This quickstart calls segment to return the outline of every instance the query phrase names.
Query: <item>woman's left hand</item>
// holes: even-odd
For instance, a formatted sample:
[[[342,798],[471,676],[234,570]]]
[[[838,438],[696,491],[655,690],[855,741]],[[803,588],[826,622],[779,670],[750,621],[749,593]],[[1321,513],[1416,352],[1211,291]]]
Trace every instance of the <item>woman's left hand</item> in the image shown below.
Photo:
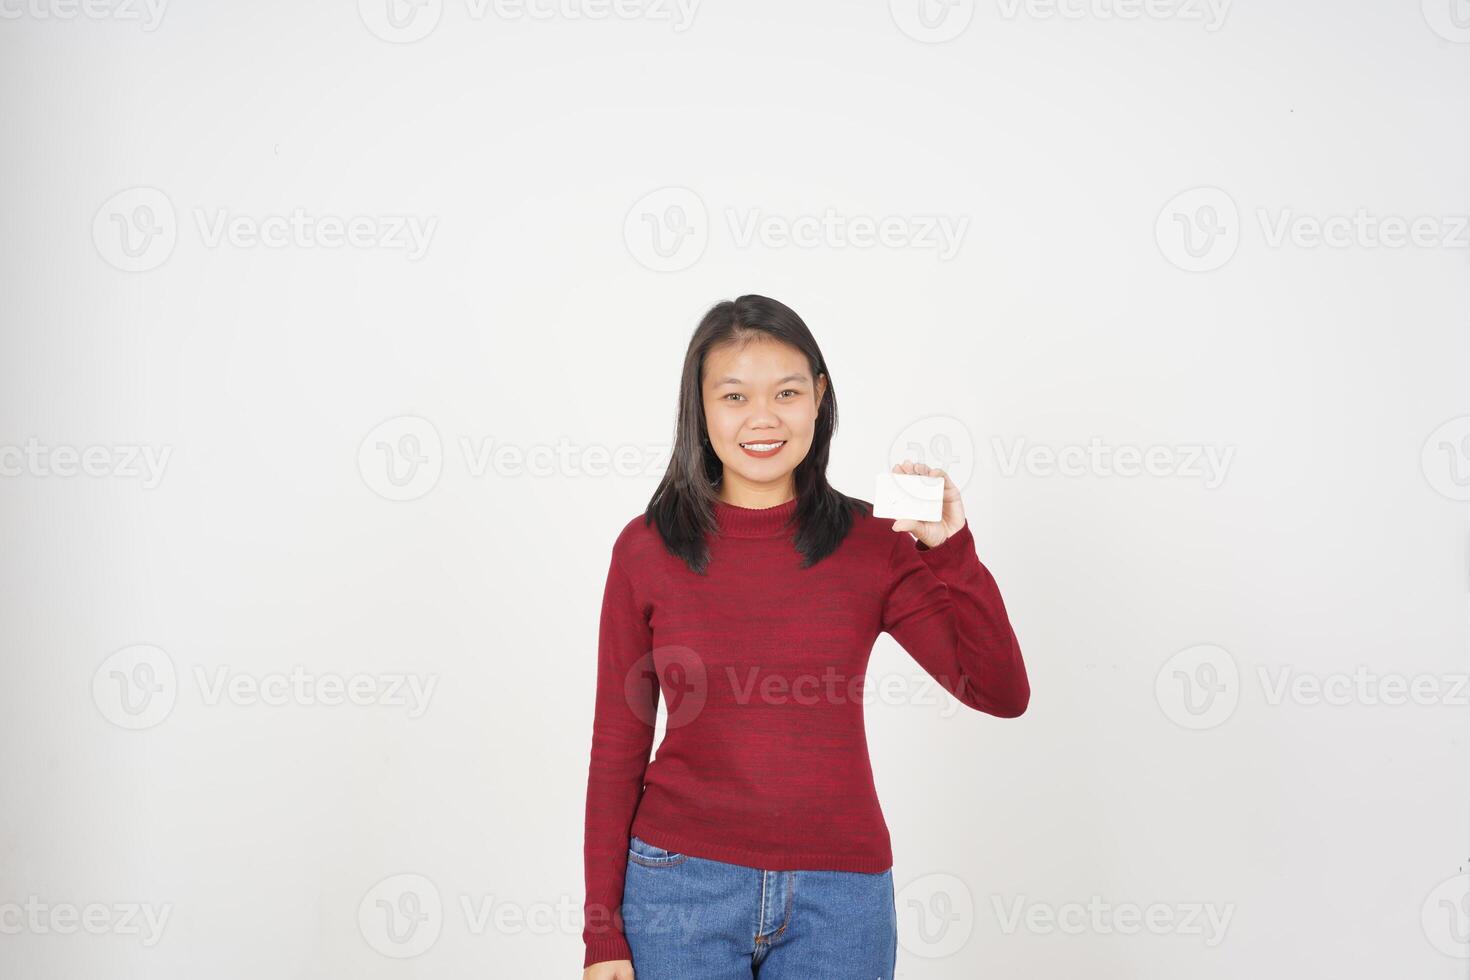
[[[908,531],[919,541],[929,548],[937,547],[962,528],[966,522],[960,493],[957,487],[943,470],[906,460],[894,465],[892,472],[942,477],[944,482],[941,520],[932,522],[903,519],[896,520],[891,528],[895,531]]]

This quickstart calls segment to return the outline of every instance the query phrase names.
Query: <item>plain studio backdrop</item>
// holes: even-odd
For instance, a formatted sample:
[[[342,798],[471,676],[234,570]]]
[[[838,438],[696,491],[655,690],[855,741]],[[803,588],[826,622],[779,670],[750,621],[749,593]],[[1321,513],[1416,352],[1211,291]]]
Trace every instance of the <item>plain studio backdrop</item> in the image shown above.
[[[749,291],[780,298],[804,318],[825,350],[841,411],[829,475],[838,489],[871,500],[873,474],[907,455],[949,468],[960,483],[980,555],[1002,586],[1032,678],[1031,709],[1015,721],[974,714],[948,699],[886,634],[875,647],[866,717],[877,785],[894,838],[901,978],[1464,977],[1470,972],[1470,816],[1466,593],[1470,455],[1467,313],[1470,9],[1463,3],[968,0],[798,4],[761,0],[449,0],[223,4],[2,0],[3,346],[0,350],[0,699],[0,973],[12,978],[569,978],[580,973],[583,815],[601,591],[615,534],[646,505],[668,455],[683,348],[708,306]]]

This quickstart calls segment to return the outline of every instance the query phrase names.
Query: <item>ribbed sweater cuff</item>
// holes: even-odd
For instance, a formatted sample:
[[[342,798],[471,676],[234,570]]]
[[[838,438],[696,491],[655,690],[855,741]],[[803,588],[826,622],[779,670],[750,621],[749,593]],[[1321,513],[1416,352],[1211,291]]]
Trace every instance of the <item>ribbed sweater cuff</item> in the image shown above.
[[[616,960],[632,960],[631,949],[622,934],[610,934],[587,940],[583,969],[595,963]]]
[[[913,546],[929,565],[933,566],[963,561],[976,554],[976,547],[968,518],[965,524],[935,548],[930,548],[921,541],[914,540]]]

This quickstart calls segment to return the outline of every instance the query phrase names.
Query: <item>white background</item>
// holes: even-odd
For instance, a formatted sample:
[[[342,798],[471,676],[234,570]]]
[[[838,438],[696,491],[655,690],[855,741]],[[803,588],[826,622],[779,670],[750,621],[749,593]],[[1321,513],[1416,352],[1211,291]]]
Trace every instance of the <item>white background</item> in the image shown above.
[[[895,843],[904,978],[1466,977],[1470,924],[1466,573],[1470,392],[1466,392],[1470,9],[1446,1],[1043,6],[1002,0],[934,6],[705,0],[687,20],[671,5],[488,7],[448,0],[387,18],[385,1],[71,8],[56,0],[0,3],[3,339],[0,343],[0,737],[0,973],[18,978],[570,977],[580,972],[583,812],[599,602],[612,540],[658,483],[688,334],[714,301],[758,291],[793,306],[822,343],[840,406],[831,482],[859,498],[912,441],[959,472],[981,557],[1002,584],[1035,692],[1027,715],[1003,721],[928,699],[918,667],[884,635],[871,669],[912,693],[867,708],[875,775]],[[1105,450],[1158,447],[1153,473],[1045,465],[1095,438]],[[294,211],[327,225],[273,247],[249,236]],[[321,704],[311,695],[334,678],[367,685],[367,704]],[[298,669],[309,683],[270,704],[249,690]],[[620,473],[588,473],[597,453],[625,446],[642,461]],[[413,480],[395,485],[381,444],[422,457]],[[331,246],[330,221],[364,218],[361,243]],[[803,246],[780,237],[830,213],[834,230]],[[943,220],[966,229],[949,254],[922,230]],[[407,674],[434,685],[417,708],[391,685]],[[481,455],[504,444],[550,464],[531,468]],[[403,248],[392,215],[428,231],[424,249]],[[1430,692],[1429,703],[1392,704],[1394,679]],[[861,224],[888,218],[893,238],[862,245]],[[68,470],[65,448],[93,452],[93,476]],[[1229,458],[1214,478],[1190,458],[1205,449]],[[1420,218],[1421,243],[1382,244]],[[95,933],[70,926],[94,903]],[[140,910],[168,917],[150,936]]]

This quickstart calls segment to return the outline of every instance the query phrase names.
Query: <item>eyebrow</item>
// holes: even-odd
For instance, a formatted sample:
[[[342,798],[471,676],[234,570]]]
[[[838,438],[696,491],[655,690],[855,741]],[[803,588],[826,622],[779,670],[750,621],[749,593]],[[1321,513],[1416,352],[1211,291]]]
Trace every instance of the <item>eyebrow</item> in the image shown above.
[[[809,380],[807,376],[803,374],[792,374],[777,380],[775,384],[784,384],[795,381],[798,382],[808,382]],[[732,384],[740,384],[744,383],[740,379],[733,377],[726,377],[716,382],[716,386],[720,386]]]

